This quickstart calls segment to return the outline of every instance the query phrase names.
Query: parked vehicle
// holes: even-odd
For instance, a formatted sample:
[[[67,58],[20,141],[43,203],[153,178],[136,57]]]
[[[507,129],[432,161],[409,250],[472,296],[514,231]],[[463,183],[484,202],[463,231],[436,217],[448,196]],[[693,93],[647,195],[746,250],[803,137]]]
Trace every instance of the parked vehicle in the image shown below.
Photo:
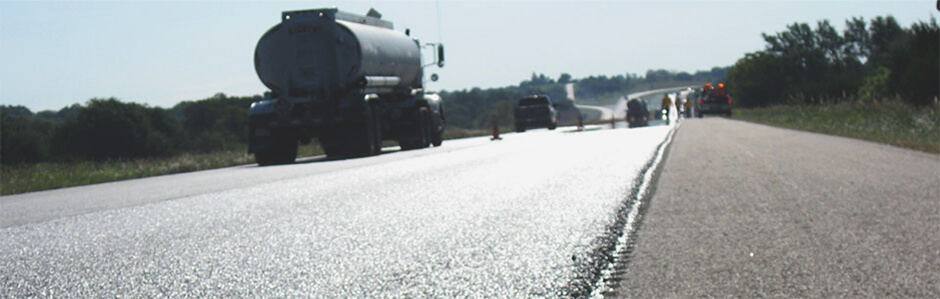
[[[424,67],[435,65],[443,67],[444,53],[442,44],[424,44],[404,33],[393,30],[393,24],[373,10],[366,16],[347,13],[332,8],[282,12],[279,23],[267,31],[260,39],[255,49],[254,64],[259,78],[270,90],[262,101],[252,103],[249,114],[249,153],[253,153],[259,165],[293,163],[299,143],[307,143],[316,137],[328,156],[366,156],[380,153],[383,140],[396,140],[404,150],[441,145],[444,123],[442,102],[438,96],[426,92],[423,87]],[[437,46],[433,63],[422,65],[421,48]],[[430,79],[438,79],[435,73]]]
[[[553,131],[557,126],[557,115],[556,106],[547,95],[533,95],[519,99],[514,110],[515,127],[517,132],[523,132],[527,129],[536,128],[547,128]]]
[[[627,102],[626,120],[630,128],[648,126],[650,116],[650,112],[648,107],[648,103],[644,100],[634,98]]]

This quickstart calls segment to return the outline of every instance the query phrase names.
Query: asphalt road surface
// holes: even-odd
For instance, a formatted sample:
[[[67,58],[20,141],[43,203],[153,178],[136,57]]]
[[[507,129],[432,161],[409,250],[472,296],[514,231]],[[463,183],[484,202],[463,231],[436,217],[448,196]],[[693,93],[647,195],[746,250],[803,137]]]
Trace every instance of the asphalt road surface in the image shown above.
[[[616,264],[604,281],[608,287],[593,297],[624,298],[772,297],[795,298],[940,298],[940,156],[857,140],[775,128],[720,118],[684,119],[668,151],[653,194],[649,199],[637,234],[618,250]]]
[[[583,294],[603,265],[605,246],[620,237],[611,228],[652,157],[656,156],[673,127],[662,126],[613,130],[598,126],[576,133],[572,127],[504,135],[502,141],[475,138],[445,141],[443,147],[405,152],[390,150],[379,156],[346,160],[314,159],[292,165],[265,167],[245,166],[4,197],[0,199],[0,297],[146,297],[344,297],[502,297],[560,297]]]

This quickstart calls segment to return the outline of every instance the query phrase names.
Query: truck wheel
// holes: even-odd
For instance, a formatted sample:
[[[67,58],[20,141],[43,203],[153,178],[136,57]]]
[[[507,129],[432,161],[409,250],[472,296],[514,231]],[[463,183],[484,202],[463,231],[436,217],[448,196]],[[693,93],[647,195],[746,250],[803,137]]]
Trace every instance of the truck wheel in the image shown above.
[[[552,122],[554,123],[551,123],[548,127],[549,130],[555,130],[557,126],[557,122]]]
[[[374,155],[381,152],[380,131],[377,127],[378,121],[377,116],[370,104],[363,105],[362,120],[358,126],[352,128],[351,136],[354,140],[348,144],[350,156],[365,156]]]
[[[518,125],[518,123],[515,127],[515,131],[518,133],[521,133],[526,131],[526,128],[522,125]]]
[[[338,136],[343,141],[339,143],[342,148],[340,155],[355,157],[360,157],[378,154],[381,150],[381,132],[378,119],[373,107],[368,104],[364,104],[362,110],[361,121],[357,123],[345,130],[345,136]]]
[[[298,148],[297,139],[286,136],[282,136],[274,139],[272,143],[272,147],[255,153],[256,162],[261,166],[284,164],[289,164],[294,162],[296,157]]]
[[[431,118],[431,113],[428,107],[421,107],[419,110],[419,114],[421,117],[421,148],[426,148],[431,146],[432,127]]]
[[[430,123],[434,124],[433,125],[431,130],[430,139],[430,143],[435,147],[441,146],[443,139],[443,133],[444,129],[443,120],[439,113],[431,113],[432,118]]]
[[[399,144],[403,150],[410,150],[414,149],[425,148],[430,145],[430,135],[429,112],[427,107],[420,107],[416,112],[418,121],[412,132],[412,135],[403,140],[399,140]]]
[[[334,128],[322,133],[319,137],[320,144],[326,155],[331,158],[361,157],[379,154],[381,151],[381,145],[382,135],[380,117],[375,108],[369,105],[365,105],[362,111],[362,116],[359,122],[351,123],[346,126],[338,128]]]

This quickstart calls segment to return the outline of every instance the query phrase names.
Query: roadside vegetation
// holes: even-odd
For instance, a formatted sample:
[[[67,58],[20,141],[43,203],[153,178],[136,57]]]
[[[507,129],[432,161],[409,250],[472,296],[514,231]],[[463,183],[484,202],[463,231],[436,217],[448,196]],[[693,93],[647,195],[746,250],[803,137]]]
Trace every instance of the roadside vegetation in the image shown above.
[[[116,181],[163,175],[236,166],[254,163],[253,157],[247,154],[245,148],[234,150],[223,150],[207,153],[186,153],[169,157],[106,160],[98,161],[73,161],[43,162],[32,164],[3,165],[0,169],[0,195],[6,195]],[[298,151],[298,157],[309,157],[323,154],[322,148],[315,144],[301,146]]]
[[[750,53],[736,62],[728,72],[727,79],[728,87],[738,107],[734,117],[749,121],[783,127],[862,139],[936,153],[940,151],[940,122],[938,116],[940,92],[940,30],[934,18],[929,22],[918,22],[907,28],[901,27],[892,16],[871,19],[855,18],[845,21],[845,29],[841,34],[826,20],[817,22],[815,29],[805,23],[794,23],[785,30],[772,35],[762,34],[766,44],[765,50]]]
[[[825,105],[837,102],[872,102],[877,100],[897,98],[910,105],[920,107],[935,104],[940,88],[940,31],[935,20],[915,23],[908,28],[902,28],[892,16],[874,18],[869,22],[861,18],[846,20],[846,29],[841,34],[826,20],[819,21],[814,29],[805,23],[795,23],[788,26],[786,30],[773,35],[763,34],[766,45],[765,50],[750,53],[738,60],[728,72],[727,85],[738,106],[746,108],[782,105]]]
[[[825,105],[795,105],[740,109],[735,110],[733,117],[747,121],[781,127],[866,140],[933,153],[940,153],[940,106],[935,105],[917,108],[897,100],[863,103],[853,102]]]

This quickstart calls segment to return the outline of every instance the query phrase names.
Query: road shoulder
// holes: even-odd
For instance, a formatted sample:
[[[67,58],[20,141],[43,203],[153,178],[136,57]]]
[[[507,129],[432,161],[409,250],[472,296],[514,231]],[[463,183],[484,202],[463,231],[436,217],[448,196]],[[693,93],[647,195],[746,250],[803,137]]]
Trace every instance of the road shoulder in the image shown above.
[[[629,257],[627,270],[613,279],[618,288],[607,297],[746,297],[769,296],[798,297],[938,297],[940,280],[940,236],[936,233],[940,217],[940,156],[852,139],[796,131],[718,118],[686,119],[677,133],[665,162],[637,239],[639,244]]]

